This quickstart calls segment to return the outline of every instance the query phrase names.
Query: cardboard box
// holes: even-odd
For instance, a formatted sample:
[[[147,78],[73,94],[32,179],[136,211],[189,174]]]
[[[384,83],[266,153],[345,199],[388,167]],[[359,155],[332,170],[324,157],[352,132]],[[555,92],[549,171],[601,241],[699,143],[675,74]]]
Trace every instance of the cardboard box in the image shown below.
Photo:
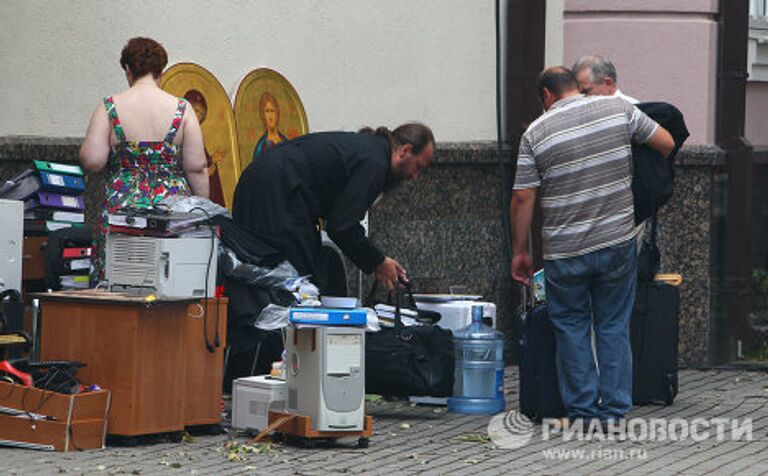
[[[47,450],[66,451],[103,448],[107,429],[107,415],[110,403],[110,393],[106,390],[71,395],[58,393],[0,381],[0,444]]]

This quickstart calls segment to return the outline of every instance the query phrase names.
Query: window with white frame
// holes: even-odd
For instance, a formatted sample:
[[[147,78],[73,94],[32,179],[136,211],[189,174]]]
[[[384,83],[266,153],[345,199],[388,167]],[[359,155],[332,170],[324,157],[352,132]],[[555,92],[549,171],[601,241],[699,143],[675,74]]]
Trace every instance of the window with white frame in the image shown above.
[[[768,12],[768,0],[751,0],[750,5],[750,17],[766,17],[766,13]]]
[[[748,51],[748,65],[749,81],[768,81],[768,0],[750,0],[750,21]]]

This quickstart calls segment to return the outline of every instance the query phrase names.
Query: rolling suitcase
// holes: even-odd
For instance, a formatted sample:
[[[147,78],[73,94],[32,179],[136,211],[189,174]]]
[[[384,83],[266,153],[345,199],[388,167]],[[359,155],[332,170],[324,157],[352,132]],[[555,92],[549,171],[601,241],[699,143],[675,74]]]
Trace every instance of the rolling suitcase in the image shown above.
[[[527,301],[525,287],[523,287],[521,305],[517,318],[519,377],[519,396],[520,412],[532,420],[538,422],[546,418],[560,418],[567,415],[561,398],[557,379],[555,330],[549,318],[546,304],[536,305]]]
[[[656,243],[657,219],[655,213],[649,221],[650,229],[650,238],[642,247],[638,262],[638,281],[636,299],[630,322],[630,335],[633,363],[633,403],[637,405],[656,403],[671,405],[678,392],[678,371],[677,367],[678,351],[680,297],[678,287],[654,280],[659,268],[659,253]]]
[[[638,282],[636,301],[630,325],[630,334],[633,362],[633,403],[637,405],[656,403],[672,404],[678,392],[678,318],[680,298],[678,288],[669,284],[653,282]]]

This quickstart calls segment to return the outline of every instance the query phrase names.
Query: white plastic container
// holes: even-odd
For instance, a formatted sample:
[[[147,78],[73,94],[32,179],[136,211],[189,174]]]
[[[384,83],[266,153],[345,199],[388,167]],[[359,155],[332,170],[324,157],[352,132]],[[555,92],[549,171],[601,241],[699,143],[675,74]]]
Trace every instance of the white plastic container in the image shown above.
[[[415,295],[417,308],[420,309],[439,312],[442,316],[437,325],[443,328],[456,331],[465,327],[472,322],[471,307],[479,305],[483,307],[483,317],[490,320],[489,326],[497,329],[496,320],[496,307],[494,303],[475,300],[467,300],[459,298],[452,300],[446,297],[441,300],[429,300],[428,295]]]
[[[287,397],[286,382],[281,379],[276,379],[267,375],[246,377],[234,380],[232,395],[232,427],[239,429],[263,430],[268,424],[268,411],[284,411]]]

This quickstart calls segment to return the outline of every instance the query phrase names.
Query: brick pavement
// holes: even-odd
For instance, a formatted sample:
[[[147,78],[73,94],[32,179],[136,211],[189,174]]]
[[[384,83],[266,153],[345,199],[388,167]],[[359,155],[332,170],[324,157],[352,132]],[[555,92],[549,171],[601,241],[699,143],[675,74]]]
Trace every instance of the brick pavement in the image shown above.
[[[131,448],[109,447],[104,450],[62,454],[0,447],[0,474],[176,474],[267,474],[320,475],[346,473],[395,474],[625,474],[684,475],[707,474],[768,474],[768,375],[762,372],[739,370],[685,370],[680,373],[680,394],[672,407],[645,406],[636,408],[630,417],[645,418],[703,418],[752,418],[752,441],[719,441],[714,436],[699,442],[689,438],[676,441],[565,441],[557,435],[545,441],[537,428],[528,444],[516,449],[498,448],[484,439],[490,417],[449,414],[436,407],[412,406],[404,402],[368,402],[368,409],[375,419],[375,434],[368,449],[353,448],[354,440],[340,440],[334,448],[304,449],[280,445],[260,446],[261,453],[246,453],[241,461],[228,461],[227,441],[246,443],[246,438],[237,435],[201,436],[188,443],[161,443]],[[517,371],[508,367],[506,384],[509,410],[517,407]]]

